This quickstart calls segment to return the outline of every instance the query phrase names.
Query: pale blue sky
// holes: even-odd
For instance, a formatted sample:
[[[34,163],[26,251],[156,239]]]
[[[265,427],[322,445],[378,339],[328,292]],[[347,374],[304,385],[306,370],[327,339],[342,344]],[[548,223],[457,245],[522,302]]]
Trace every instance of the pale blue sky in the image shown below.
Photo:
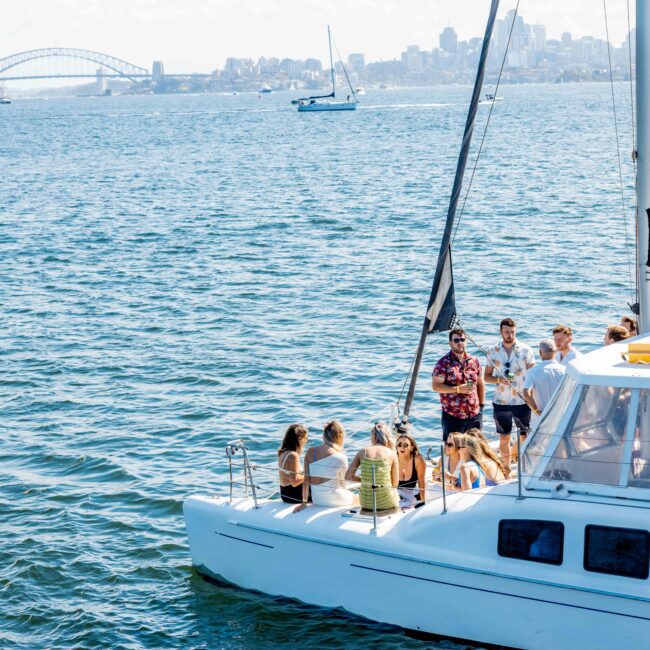
[[[325,60],[327,53],[325,26],[330,23],[343,57],[352,52],[364,52],[367,61],[395,58],[411,43],[429,49],[438,45],[438,34],[447,23],[453,25],[464,39],[482,34],[490,0],[109,0],[1,0],[0,5],[0,57],[33,48],[58,46],[94,49],[149,68],[153,59],[162,59],[168,72],[207,72],[222,67],[227,56],[249,57],[270,56],[298,58],[316,57]],[[521,0],[520,13],[528,23],[539,22],[546,25],[549,37],[558,37],[562,31],[570,31],[574,36],[589,35],[604,37],[603,0]],[[608,0],[611,38],[618,46],[627,31],[626,0]],[[515,5],[515,0],[502,0],[500,16]]]

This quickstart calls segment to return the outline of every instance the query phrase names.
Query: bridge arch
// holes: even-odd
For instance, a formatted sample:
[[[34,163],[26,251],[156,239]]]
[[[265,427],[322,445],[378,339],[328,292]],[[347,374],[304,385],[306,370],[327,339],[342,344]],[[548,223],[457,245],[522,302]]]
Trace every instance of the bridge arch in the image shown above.
[[[17,53],[0,59],[0,81],[12,79],[31,78],[43,78],[45,75],[29,75],[18,77],[5,76],[5,72],[15,67],[38,59],[56,57],[60,58],[85,60],[95,63],[113,71],[114,75],[107,75],[127,78],[132,81],[151,76],[148,70],[118,58],[105,54],[89,50],[74,48],[41,48]],[[66,77],[87,77],[92,75],[86,74],[61,74],[53,76]],[[48,78],[53,75],[46,75]]]

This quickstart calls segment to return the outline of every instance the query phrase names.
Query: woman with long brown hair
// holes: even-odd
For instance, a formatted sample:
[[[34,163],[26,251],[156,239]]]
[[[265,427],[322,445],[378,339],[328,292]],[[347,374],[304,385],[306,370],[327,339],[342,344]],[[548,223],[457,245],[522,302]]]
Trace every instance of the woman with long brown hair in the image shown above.
[[[287,428],[278,452],[279,479],[281,499],[287,503],[302,503],[302,487],[304,479],[303,470],[300,460],[301,455],[307,441],[308,430],[303,424],[292,424]]]
[[[412,434],[408,432],[398,433],[396,443],[398,462],[398,490],[402,504],[413,505],[417,502],[425,502],[426,472],[426,462],[420,452],[416,441]]]

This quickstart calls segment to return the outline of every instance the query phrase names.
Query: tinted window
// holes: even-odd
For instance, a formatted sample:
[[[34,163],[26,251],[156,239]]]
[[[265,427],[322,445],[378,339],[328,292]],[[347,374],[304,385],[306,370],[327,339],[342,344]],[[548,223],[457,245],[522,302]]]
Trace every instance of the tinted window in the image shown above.
[[[585,531],[585,543],[584,568],[589,571],[642,579],[649,578],[650,533],[644,530],[588,525]]]
[[[502,520],[499,524],[498,552],[500,556],[558,565],[562,564],[563,554],[563,543],[564,527],[561,522],[533,520]]]

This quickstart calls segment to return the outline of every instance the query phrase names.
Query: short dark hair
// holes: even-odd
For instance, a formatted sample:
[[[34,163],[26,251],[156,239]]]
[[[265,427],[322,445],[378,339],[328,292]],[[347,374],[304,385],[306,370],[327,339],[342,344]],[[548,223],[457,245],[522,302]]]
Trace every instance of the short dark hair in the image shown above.
[[[459,326],[454,326],[449,332],[449,341],[451,341],[452,337],[455,335],[465,335],[465,331]]]
[[[505,326],[513,328],[517,327],[515,322],[512,318],[508,317],[503,319],[500,323],[500,331],[502,330],[504,326]]]

